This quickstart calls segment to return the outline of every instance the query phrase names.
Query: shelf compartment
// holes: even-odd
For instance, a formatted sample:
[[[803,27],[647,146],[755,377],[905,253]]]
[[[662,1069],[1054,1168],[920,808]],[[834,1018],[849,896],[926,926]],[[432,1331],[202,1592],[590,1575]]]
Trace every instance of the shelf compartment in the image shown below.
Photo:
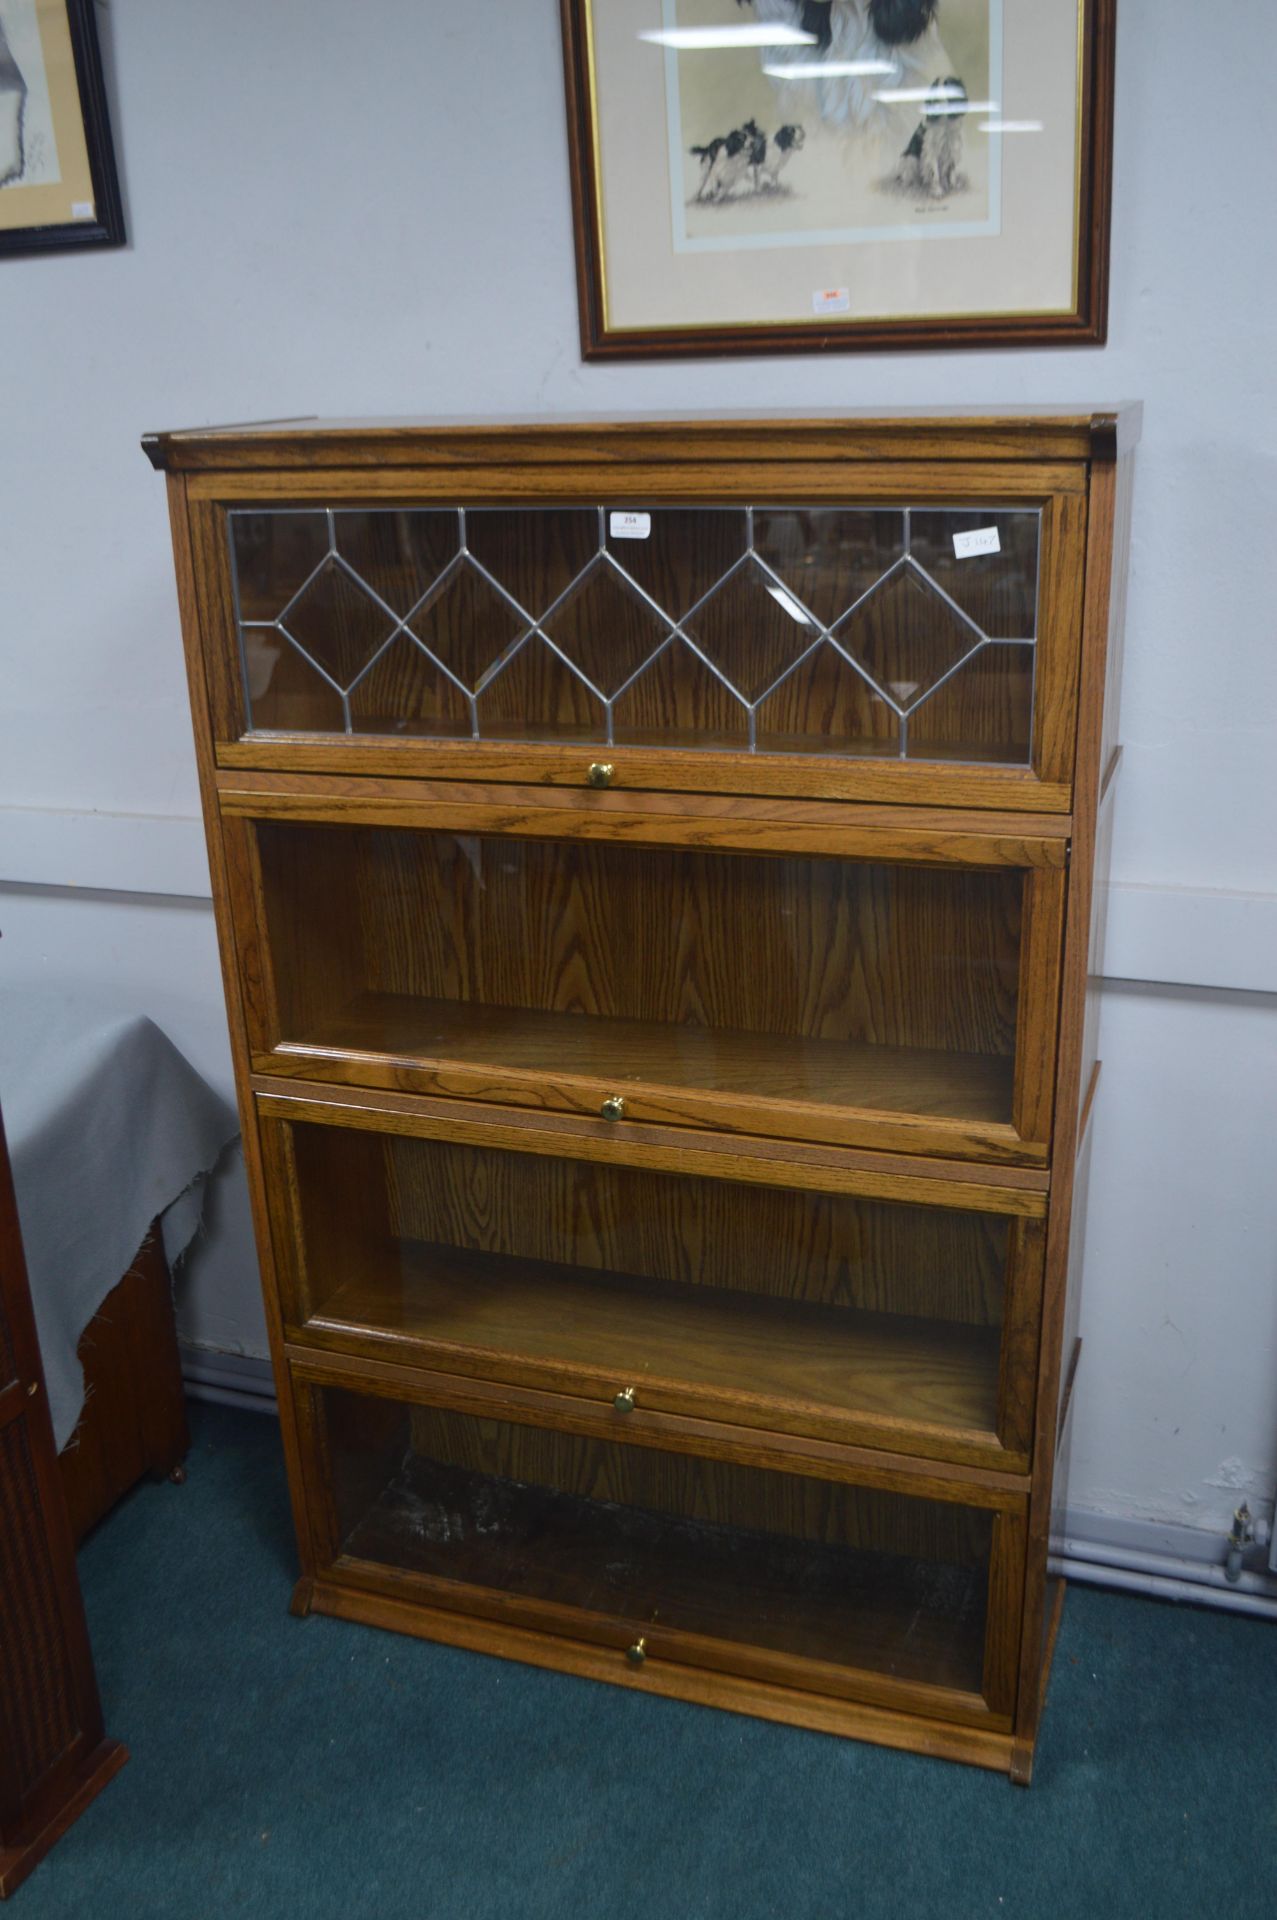
[[[691,1111],[699,1096],[727,1096],[773,1107],[796,1104],[855,1105],[866,1113],[915,1114],[1008,1127],[1013,1095],[1013,1061],[1006,1056],[816,1039],[490,1005],[473,1006],[442,999],[372,993],[358,996],[328,1021],[319,1021],[313,1040],[281,1042],[278,1050],[311,1064],[359,1060],[373,1077],[380,1066],[397,1085],[396,1070],[429,1076],[442,1089],[471,1092],[501,1080],[516,1089],[526,1075],[533,1091],[566,1074],[582,1082],[580,1107],[597,1113],[601,1091],[623,1082],[627,1098],[641,1102],[641,1118],[666,1119]],[[417,1063],[438,1062],[433,1071]]]
[[[517,1378],[556,1375],[601,1390],[636,1381],[645,1406],[653,1388],[662,1400],[695,1394],[698,1404],[733,1410],[750,1397],[763,1409],[798,1408],[802,1417],[845,1406],[853,1419],[981,1432],[995,1427],[1000,1339],[996,1328],[962,1328],[943,1322],[806,1305],[603,1272],[586,1276],[572,1268],[410,1242],[398,1249],[398,1273],[382,1285],[355,1279],[338,1288],[308,1320],[307,1334],[330,1332],[353,1341],[429,1349],[431,1364]]]
[[[551,507],[483,507],[440,501],[421,507],[230,509],[227,526],[248,730],[498,741],[632,743],[685,751],[945,759],[1028,767],[1033,739],[1042,509],[1027,505],[638,505],[618,516],[597,502]],[[964,537],[979,532],[982,550],[959,559]],[[621,537],[618,526],[639,523],[642,538]]]
[[[731,1132],[1041,1165],[1044,1161],[1062,881],[1057,869],[934,865],[471,834],[259,818],[242,827],[247,874],[238,911],[244,972],[266,988],[249,996],[256,1071],[596,1115],[615,1096],[629,1119],[720,1127]]]
[[[1013,1683],[999,1634],[993,1634],[1021,1547],[1019,1510],[899,1491],[554,1429],[492,1407],[492,1417],[330,1385],[303,1384],[314,1448],[332,1472],[315,1490],[328,1578],[378,1579],[440,1606],[503,1622],[519,1622],[616,1649],[618,1670],[641,1640],[645,1656],[780,1681],[799,1688],[902,1706],[922,1704],[976,1722],[1008,1714]]]
[[[1033,1386],[1023,1336],[1034,1323],[1040,1285],[1041,1223],[1000,1214],[774,1187],[305,1122],[267,1121],[263,1141],[278,1189],[293,1195],[283,1279],[290,1337],[332,1351],[586,1397],[610,1412],[619,1393],[633,1393],[632,1421],[659,1412],[1017,1471],[1025,1468]]]

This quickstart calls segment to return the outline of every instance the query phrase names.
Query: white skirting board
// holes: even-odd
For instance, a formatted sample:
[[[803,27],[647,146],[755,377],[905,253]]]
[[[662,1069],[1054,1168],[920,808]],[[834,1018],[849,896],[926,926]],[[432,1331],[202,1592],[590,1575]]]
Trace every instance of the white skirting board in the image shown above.
[[[1226,1540],[1222,1534],[1163,1523],[1068,1510],[1062,1535],[1052,1541],[1051,1570],[1072,1581],[1172,1600],[1187,1601],[1277,1621],[1277,1575],[1268,1570],[1266,1549],[1248,1548],[1238,1580],[1230,1583],[1225,1576]]]
[[[1215,1533],[1147,1521],[1118,1519],[1069,1510],[1061,1539],[1053,1544],[1052,1571],[1074,1581],[1277,1619],[1277,1576],[1262,1569],[1263,1551],[1252,1550],[1236,1585],[1224,1579],[1225,1540]],[[183,1374],[189,1397],[273,1415],[277,1410],[270,1363],[266,1359],[182,1347]]]
[[[268,1359],[208,1350],[181,1343],[180,1354],[184,1384],[189,1398],[240,1407],[246,1410],[276,1416],[278,1411],[271,1365]]]

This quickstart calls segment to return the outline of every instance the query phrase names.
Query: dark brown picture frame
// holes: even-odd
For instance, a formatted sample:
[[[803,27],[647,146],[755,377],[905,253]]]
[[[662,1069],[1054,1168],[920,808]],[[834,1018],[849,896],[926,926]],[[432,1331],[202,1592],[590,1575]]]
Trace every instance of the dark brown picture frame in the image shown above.
[[[1067,313],[852,321],[831,325],[804,323],[615,330],[607,327],[602,276],[596,134],[590,82],[585,0],[560,0],[561,11],[582,356],[587,360],[802,353],[1103,345],[1107,337],[1116,19],[1116,0],[1083,0],[1079,196],[1075,307]]]
[[[126,241],[122,202],[112,140],[93,0],[63,0],[74,62],[80,114],[93,192],[93,218],[0,229],[0,257],[92,247],[119,247]]]

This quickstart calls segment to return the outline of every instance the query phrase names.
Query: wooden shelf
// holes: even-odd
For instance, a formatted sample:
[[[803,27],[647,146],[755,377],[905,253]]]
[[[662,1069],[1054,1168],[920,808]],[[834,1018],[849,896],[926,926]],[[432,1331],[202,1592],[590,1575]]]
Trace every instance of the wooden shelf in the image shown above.
[[[512,1384],[549,1385],[612,1399],[619,1389],[635,1387],[637,1405],[816,1434],[922,1443],[928,1452],[942,1451],[946,1435],[960,1436],[983,1457],[995,1449],[1000,1329],[815,1305],[719,1287],[678,1284],[423,1243],[393,1244],[368,1253],[368,1266],[325,1298],[306,1323],[306,1337],[328,1334],[344,1345],[386,1358],[387,1346],[407,1348],[436,1369],[462,1371]]]
[[[280,1072],[292,1058],[312,1074],[318,1061],[332,1077],[410,1088],[419,1081],[439,1090],[487,1094],[522,1104],[574,1106],[597,1112],[603,1094],[620,1091],[641,1119],[700,1118],[707,1097],[749,1113],[754,1129],[769,1132],[765,1108],[787,1109],[777,1130],[788,1135],[828,1135],[831,1113],[880,1114],[1011,1130],[1014,1060],[1008,1056],[854,1043],[388,994],[362,994],[304,1036],[290,1036],[259,1061],[264,1071]],[[797,1109],[812,1113],[806,1128]]]
[[[617,1621],[635,1638],[647,1628],[666,1645],[710,1665],[734,1663],[729,1649],[738,1645],[750,1655],[788,1655],[800,1684],[802,1663],[862,1670],[971,1695],[981,1688],[988,1570],[773,1533],[567,1493],[413,1455],[341,1543],[343,1556],[511,1597],[507,1612],[516,1619],[531,1603],[564,1610],[582,1633],[595,1621],[615,1638]]]

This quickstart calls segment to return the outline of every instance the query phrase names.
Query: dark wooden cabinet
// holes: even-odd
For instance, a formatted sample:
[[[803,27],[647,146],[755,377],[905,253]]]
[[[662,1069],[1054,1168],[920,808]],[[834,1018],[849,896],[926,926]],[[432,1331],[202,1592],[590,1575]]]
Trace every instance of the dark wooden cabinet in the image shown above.
[[[0,1898],[12,1892],[127,1759],[125,1749],[105,1734],[45,1391],[3,1127],[0,1122]]]
[[[1066,1285],[1075,1167],[1098,1074],[1087,1004],[1101,809],[1111,804],[1126,503],[1138,413],[559,425],[276,427],[156,436],[147,448],[168,484],[224,969],[302,1568],[295,1604],[684,1697],[986,1764],[1028,1780],[1049,1653],[1048,1549],[1076,1291]]]

